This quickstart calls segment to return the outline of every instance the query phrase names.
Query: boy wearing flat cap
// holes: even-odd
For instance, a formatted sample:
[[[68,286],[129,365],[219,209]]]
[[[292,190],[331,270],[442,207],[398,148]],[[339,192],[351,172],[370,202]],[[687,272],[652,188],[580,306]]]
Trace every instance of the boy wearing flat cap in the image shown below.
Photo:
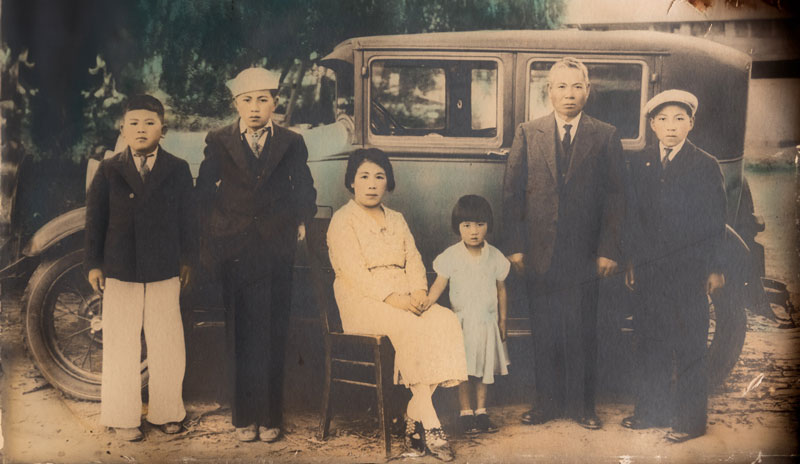
[[[307,163],[307,148],[301,135],[276,125],[272,120],[280,75],[262,68],[248,68],[226,83],[240,118],[235,123],[209,132],[206,139],[205,155],[196,183],[199,205],[221,279],[227,316],[226,326],[232,382],[232,420],[239,441],[254,441],[257,437],[266,442],[276,441],[281,434],[283,371],[291,302],[292,269],[297,242],[305,237],[305,225],[316,213],[316,193]]]
[[[693,127],[698,104],[697,98],[689,92],[673,89],[660,93],[647,102],[644,109],[657,140],[631,161],[630,196],[625,241],[629,264],[625,283],[636,292],[640,303],[634,315],[634,331],[636,335],[639,388],[634,415],[623,419],[622,426],[632,429],[672,426],[666,437],[670,442],[681,442],[703,435],[706,429],[707,409],[706,345],[709,323],[708,297],[720,297],[725,278],[719,270],[717,254],[725,233],[726,201],[723,176],[716,159],[693,144],[686,137]],[[670,395],[674,368],[677,375],[674,398]]]

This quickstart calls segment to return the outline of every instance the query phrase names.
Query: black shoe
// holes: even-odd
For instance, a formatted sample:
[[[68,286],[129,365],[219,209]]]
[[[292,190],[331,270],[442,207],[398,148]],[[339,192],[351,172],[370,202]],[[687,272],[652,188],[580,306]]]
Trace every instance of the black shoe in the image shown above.
[[[597,414],[593,414],[582,417],[577,421],[579,425],[587,429],[592,430],[597,430],[602,427],[602,423],[600,419],[595,415]]]
[[[705,433],[691,433],[675,431],[674,430],[667,433],[665,437],[666,440],[673,443],[682,443],[689,440],[696,438],[703,435]]]
[[[624,418],[621,422],[621,425],[626,428],[633,430],[640,430],[655,427],[655,425],[647,421],[636,415],[632,415]]]
[[[474,435],[480,432],[476,424],[476,417],[473,415],[463,415],[458,417],[458,422],[459,428],[462,434],[467,435]]]
[[[481,433],[494,433],[498,431],[498,428],[491,421],[488,414],[480,414],[476,416],[476,424],[477,430]]]
[[[425,429],[425,442],[426,448],[431,455],[443,461],[451,461],[455,458],[452,449],[447,441],[447,437],[442,428],[437,428],[433,429]]]
[[[406,425],[404,437],[404,443],[406,450],[403,454],[406,457],[419,457],[424,455],[426,451],[425,436],[425,431],[421,422],[415,421],[407,416],[406,415],[405,420]]]
[[[521,417],[521,423],[528,425],[536,425],[543,424],[550,421],[554,419],[552,416],[544,414],[538,411],[531,409],[523,414]]]

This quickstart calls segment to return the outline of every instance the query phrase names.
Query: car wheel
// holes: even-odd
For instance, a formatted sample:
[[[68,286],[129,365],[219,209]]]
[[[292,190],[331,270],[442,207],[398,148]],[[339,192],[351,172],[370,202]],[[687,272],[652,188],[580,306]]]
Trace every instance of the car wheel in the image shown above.
[[[92,290],[84,274],[83,265],[83,250],[74,250],[63,256],[44,260],[37,268],[28,282],[23,301],[23,307],[26,312],[26,337],[30,355],[43,376],[55,387],[71,397],[86,400],[99,401],[101,393],[102,351],[102,298]],[[141,371],[143,388],[147,383],[146,352],[143,343]]]
[[[747,326],[746,310],[741,303],[741,299],[722,294],[719,298],[715,298],[709,303],[710,320],[707,347],[708,377],[709,385],[712,390],[724,382],[734,367],[741,353],[745,338]]]

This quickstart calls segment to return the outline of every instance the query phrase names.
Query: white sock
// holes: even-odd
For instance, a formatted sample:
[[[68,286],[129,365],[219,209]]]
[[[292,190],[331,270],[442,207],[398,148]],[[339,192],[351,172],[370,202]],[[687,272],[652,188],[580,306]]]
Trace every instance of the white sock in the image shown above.
[[[473,411],[468,409],[469,410],[461,410],[460,413],[461,416],[469,416],[474,415],[474,413]]]
[[[475,415],[486,414],[487,414],[487,412],[486,408],[482,408],[480,409],[476,409],[475,411]]]

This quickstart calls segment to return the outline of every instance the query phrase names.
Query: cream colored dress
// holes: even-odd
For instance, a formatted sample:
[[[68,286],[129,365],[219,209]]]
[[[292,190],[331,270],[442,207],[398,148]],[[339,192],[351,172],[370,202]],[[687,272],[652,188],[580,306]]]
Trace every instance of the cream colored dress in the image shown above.
[[[382,227],[352,200],[333,215],[327,237],[331,262],[335,272],[334,292],[345,333],[387,334],[395,349],[395,383],[402,383],[408,386],[418,384],[454,386],[467,378],[465,353],[460,324],[453,311],[434,304],[420,317],[382,302],[386,297],[395,292],[403,294],[419,289],[428,290],[425,269],[411,233],[401,213],[384,207],[386,227]]]

